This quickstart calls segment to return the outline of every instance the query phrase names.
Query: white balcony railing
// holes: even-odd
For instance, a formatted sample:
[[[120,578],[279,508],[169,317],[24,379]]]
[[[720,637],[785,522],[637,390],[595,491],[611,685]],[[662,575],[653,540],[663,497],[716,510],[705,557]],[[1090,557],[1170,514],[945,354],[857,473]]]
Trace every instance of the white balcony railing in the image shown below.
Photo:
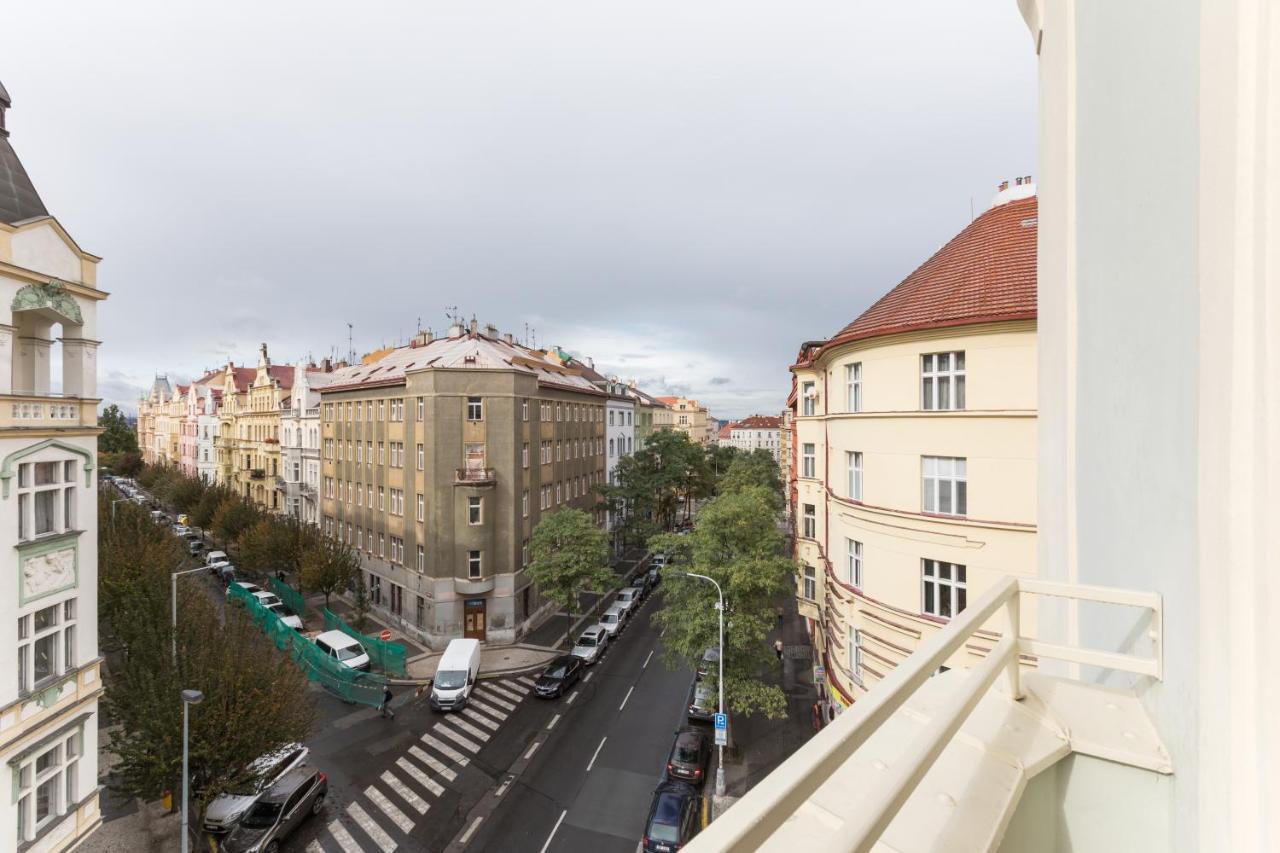
[[[1003,673],[1010,697],[1023,698],[1019,657],[1020,653],[1161,679],[1162,671],[1162,606],[1159,594],[1007,577],[932,636],[860,700],[784,762],[690,843],[688,853],[711,851],[748,851],[779,844],[774,836],[855,753],[987,622],[1004,611],[1002,637],[955,691],[951,691],[914,738],[891,764],[881,767],[874,788],[866,795],[846,800],[837,819],[823,829],[821,841],[805,846],[806,853],[870,851],[984,696]],[[1150,611],[1151,658],[1059,645],[1023,636],[1019,630],[1022,593],[1141,608]]]

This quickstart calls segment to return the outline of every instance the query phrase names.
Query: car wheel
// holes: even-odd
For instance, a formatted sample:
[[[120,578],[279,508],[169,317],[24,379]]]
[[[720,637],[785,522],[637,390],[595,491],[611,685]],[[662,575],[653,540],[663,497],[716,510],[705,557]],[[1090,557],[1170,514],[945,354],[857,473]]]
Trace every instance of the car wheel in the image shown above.
[[[315,800],[311,809],[311,815],[318,815],[323,810],[324,804],[324,798],[322,794]]]

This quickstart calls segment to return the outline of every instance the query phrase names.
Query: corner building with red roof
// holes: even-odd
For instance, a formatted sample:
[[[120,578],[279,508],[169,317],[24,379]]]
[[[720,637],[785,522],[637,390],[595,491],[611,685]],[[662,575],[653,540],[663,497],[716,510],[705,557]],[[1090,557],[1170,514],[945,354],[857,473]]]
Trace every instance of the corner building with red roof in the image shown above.
[[[1037,201],[1030,177],[1002,185],[991,207],[888,293],[830,339],[805,343],[792,369],[795,378],[789,491],[796,533],[795,557],[803,565],[796,591],[813,640],[815,664],[825,667],[824,697],[837,714],[885,676],[936,630],[1003,575],[1036,576],[1036,267]],[[982,659],[998,635],[993,630],[954,655],[948,666],[967,667]]]

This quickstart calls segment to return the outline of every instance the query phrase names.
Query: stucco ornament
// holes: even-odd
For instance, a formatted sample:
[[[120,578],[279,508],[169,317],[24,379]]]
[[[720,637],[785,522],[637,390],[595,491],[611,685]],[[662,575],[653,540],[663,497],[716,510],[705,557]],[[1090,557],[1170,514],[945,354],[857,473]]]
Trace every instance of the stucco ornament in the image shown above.
[[[75,549],[67,548],[32,557],[25,561],[22,570],[24,599],[30,599],[73,586],[75,582]]]
[[[13,312],[47,308],[78,325],[83,323],[80,307],[62,284],[54,279],[45,284],[34,284],[23,287],[16,294],[11,307]]]

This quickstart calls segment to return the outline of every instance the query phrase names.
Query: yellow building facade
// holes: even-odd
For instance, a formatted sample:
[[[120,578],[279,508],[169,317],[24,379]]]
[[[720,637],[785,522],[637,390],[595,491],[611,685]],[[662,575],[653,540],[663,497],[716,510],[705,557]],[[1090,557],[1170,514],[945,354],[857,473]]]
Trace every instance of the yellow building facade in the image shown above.
[[[278,512],[282,511],[280,464],[280,427],[282,408],[289,402],[294,370],[291,366],[272,367],[265,342],[261,347],[256,368],[239,368],[229,364],[224,371],[219,420],[219,437],[217,443],[218,481],[262,508]]]
[[[788,450],[796,537],[795,556],[802,565],[796,593],[813,638],[816,664],[825,667],[827,697],[838,713],[886,675],[926,638],[1004,575],[1035,577],[1036,434],[1035,197],[1011,191],[886,296],[832,339],[806,344],[793,368],[796,390]],[[967,666],[986,653],[976,645],[954,655],[950,666]]]

